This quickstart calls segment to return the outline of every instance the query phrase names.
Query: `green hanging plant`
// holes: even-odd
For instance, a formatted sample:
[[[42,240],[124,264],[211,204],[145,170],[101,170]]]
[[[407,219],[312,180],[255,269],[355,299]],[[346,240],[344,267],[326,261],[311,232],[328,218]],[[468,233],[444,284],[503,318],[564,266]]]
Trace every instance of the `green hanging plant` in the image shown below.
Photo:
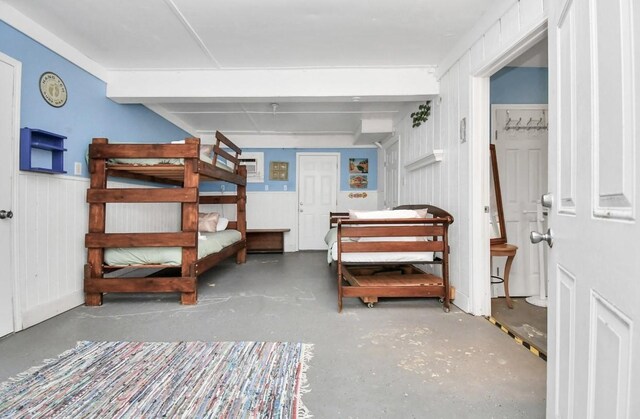
[[[423,123],[427,121],[430,114],[431,107],[430,105],[431,101],[429,100],[423,104],[419,104],[418,111],[411,113],[411,115],[413,122],[413,128],[419,127]]]

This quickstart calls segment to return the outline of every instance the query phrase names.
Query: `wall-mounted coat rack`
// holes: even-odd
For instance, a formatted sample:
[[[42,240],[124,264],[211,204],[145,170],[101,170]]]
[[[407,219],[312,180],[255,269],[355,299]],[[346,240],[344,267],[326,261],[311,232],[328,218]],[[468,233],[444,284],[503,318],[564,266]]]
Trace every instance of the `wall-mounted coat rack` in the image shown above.
[[[504,131],[516,130],[514,131],[529,130],[548,130],[548,124],[546,118],[546,112],[542,109],[540,118],[529,117],[531,118],[524,124],[521,116],[516,120],[515,118],[511,118],[509,109],[506,112],[507,116],[507,120],[504,127]]]

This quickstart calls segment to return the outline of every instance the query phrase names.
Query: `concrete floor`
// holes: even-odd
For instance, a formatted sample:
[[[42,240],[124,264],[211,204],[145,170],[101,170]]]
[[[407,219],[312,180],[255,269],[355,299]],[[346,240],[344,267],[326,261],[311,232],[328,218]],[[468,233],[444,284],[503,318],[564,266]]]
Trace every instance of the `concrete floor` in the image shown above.
[[[238,266],[231,261],[219,265],[200,278],[199,303],[195,306],[180,306],[177,295],[106,295],[103,307],[79,307],[0,341],[0,382],[72,347],[79,340],[184,341],[291,341],[315,344],[308,375],[311,391],[302,398],[315,418],[541,418],[545,416],[546,364],[483,318],[470,316],[455,307],[445,315],[436,299],[385,299],[370,310],[357,299],[346,299],[343,314],[337,314],[335,269],[327,266],[324,252],[299,252],[282,255],[249,255],[247,264]]]
[[[526,298],[512,298],[513,305],[513,309],[509,309],[504,298],[493,298],[491,302],[492,304],[492,315],[499,323],[507,328],[514,334],[530,344],[546,355],[547,353],[547,308],[535,306],[526,302]]]

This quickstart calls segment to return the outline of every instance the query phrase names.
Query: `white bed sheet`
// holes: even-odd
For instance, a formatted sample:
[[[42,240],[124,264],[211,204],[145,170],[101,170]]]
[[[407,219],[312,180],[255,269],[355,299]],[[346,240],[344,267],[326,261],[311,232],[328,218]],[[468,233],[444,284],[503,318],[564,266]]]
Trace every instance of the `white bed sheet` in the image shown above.
[[[182,248],[178,247],[138,247],[136,248],[113,248],[105,249],[104,256],[104,260],[107,265],[120,266],[155,264],[177,266],[181,265],[182,255]],[[199,239],[198,246],[198,260],[210,254],[216,253],[242,239],[241,233],[236,230],[225,230],[218,232],[205,232],[201,233],[202,239]]]
[[[355,252],[351,253],[343,253],[342,258],[342,263],[405,263],[432,262],[434,259],[434,252]],[[325,241],[328,245],[327,262],[338,261],[337,228],[331,228],[325,237]]]

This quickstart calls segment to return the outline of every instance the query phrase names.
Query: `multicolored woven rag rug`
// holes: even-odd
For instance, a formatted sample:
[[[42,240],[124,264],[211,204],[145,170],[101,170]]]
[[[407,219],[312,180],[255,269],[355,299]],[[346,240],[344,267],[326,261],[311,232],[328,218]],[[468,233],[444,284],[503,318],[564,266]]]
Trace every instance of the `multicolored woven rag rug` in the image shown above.
[[[0,385],[0,417],[88,418],[137,417],[158,418],[162,417],[217,418],[297,418],[310,417],[309,413],[301,401],[301,394],[307,392],[305,371],[312,356],[312,345],[295,343],[237,342],[187,342],[165,343],[133,342],[79,342],[77,347],[62,354],[57,359],[45,361],[45,365],[33,368]]]

